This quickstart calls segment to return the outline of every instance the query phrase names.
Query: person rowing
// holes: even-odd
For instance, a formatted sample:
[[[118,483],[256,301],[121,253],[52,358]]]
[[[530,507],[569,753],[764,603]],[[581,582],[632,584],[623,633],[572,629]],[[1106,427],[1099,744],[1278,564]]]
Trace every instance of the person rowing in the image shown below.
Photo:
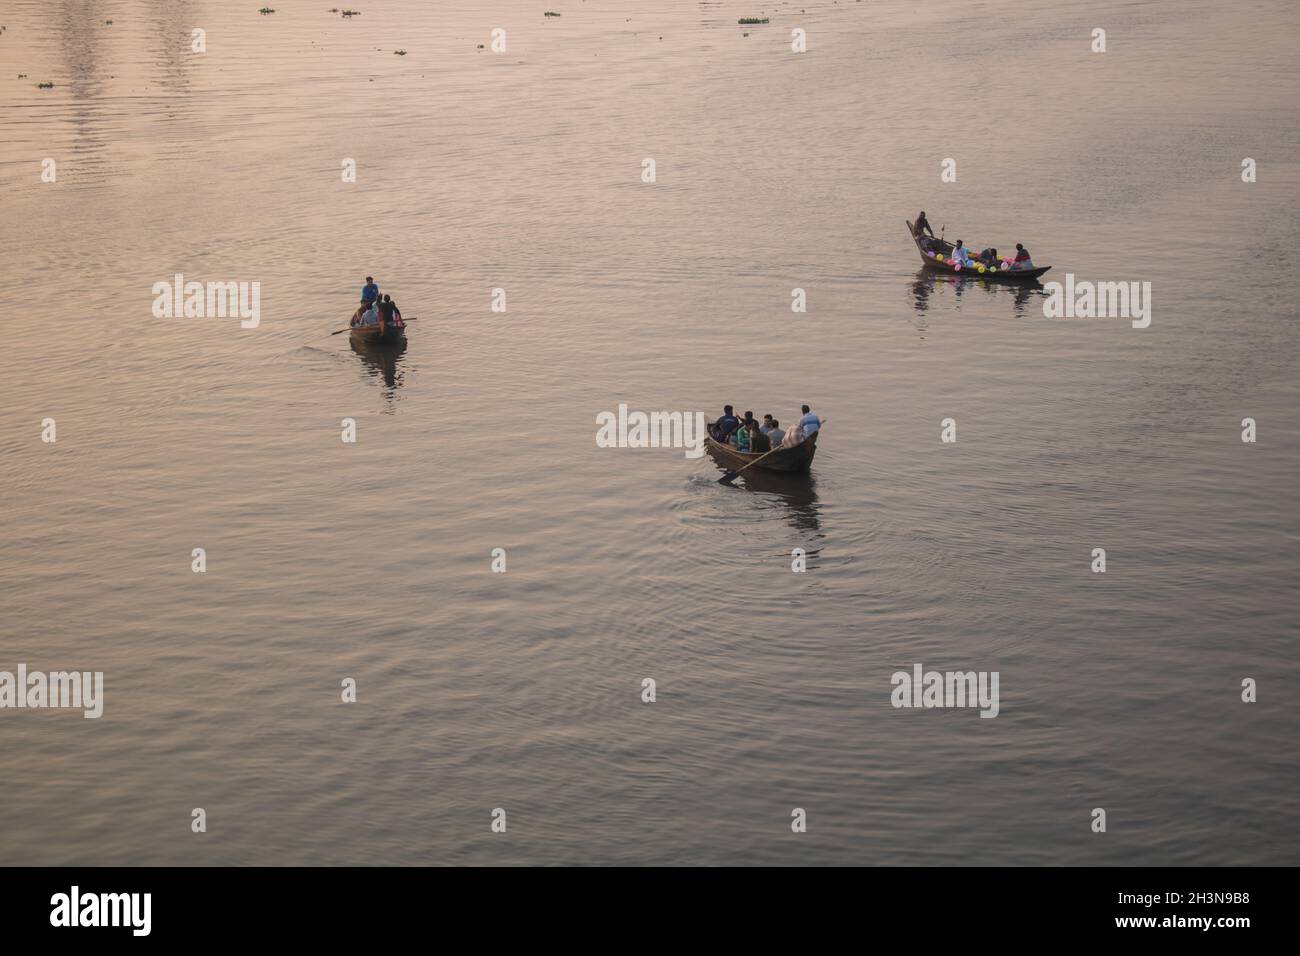
[[[934,238],[934,234],[924,211],[921,211],[914,225],[914,236],[919,239],[927,233],[932,238]]]

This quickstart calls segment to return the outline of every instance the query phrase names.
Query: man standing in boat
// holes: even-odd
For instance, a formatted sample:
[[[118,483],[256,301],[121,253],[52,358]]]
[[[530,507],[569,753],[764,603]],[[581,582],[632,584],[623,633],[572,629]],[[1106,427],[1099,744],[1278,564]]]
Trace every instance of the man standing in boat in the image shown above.
[[[914,236],[919,239],[928,232],[930,238],[934,238],[934,234],[924,211],[921,211],[914,225]]]
[[[363,310],[374,304],[377,300],[379,295],[379,289],[372,276],[366,276],[366,283],[363,287],[361,294],[361,305]]]

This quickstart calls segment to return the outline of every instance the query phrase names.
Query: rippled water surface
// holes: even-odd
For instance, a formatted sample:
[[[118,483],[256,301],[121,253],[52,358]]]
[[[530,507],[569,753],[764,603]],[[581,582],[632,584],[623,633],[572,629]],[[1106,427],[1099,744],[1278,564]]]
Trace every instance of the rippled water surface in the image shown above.
[[[256,3],[10,0],[0,20],[0,297],[8,337],[0,362],[4,517],[0,551],[0,669],[104,671],[105,713],[0,710],[0,863],[637,863],[1226,864],[1300,863],[1296,707],[1298,402],[1295,285],[1299,12],[1292,2],[1095,4],[547,0],[496,2],[372,2],[348,20],[317,2]],[[717,466],[670,449],[598,449],[594,416],[623,402],[635,409],[749,409],[791,420],[806,401],[828,419],[809,479],[719,487]],[[1154,321],[1044,319],[1043,293],[924,278],[903,225],[921,207],[951,240],[1029,248],[1051,277],[1151,282]],[[1002,712],[892,709],[890,674],[914,666],[999,671]],[[260,326],[220,318],[152,319],[152,284],[173,277],[261,283]],[[367,273],[413,317],[407,352],[389,363],[354,352],[340,335]],[[1090,832],[1092,808],[1107,808],[1108,833]],[[207,810],[208,833],[190,833],[193,807]],[[791,549],[807,549],[808,572],[791,573]],[[1090,52],[1092,28],[1107,29],[1107,53]],[[807,809],[808,832],[790,832],[793,807]],[[1240,702],[1242,679],[1258,681],[1258,703]],[[957,444],[938,441],[945,417],[957,420]],[[1258,443],[1240,441],[1242,418],[1257,420]],[[495,807],[508,811],[507,833],[489,832]],[[939,182],[943,159],[957,160],[957,183]],[[790,52],[792,29],[806,30],[808,53]],[[507,551],[507,573],[491,573],[491,549]],[[342,419],[356,419],[357,443],[340,441]]]

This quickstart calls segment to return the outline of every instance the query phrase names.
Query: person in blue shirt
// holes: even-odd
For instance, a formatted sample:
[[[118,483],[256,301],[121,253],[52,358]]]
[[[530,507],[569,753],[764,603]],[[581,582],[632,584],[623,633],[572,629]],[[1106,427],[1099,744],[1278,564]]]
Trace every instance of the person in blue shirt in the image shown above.
[[[801,406],[801,410],[803,414],[798,423],[802,428],[805,436],[810,435],[816,432],[820,429],[821,423],[819,416],[811,412],[810,407],[806,404]]]
[[[378,299],[379,293],[379,289],[372,276],[366,276],[366,283],[361,292],[361,302],[362,306],[368,306],[374,303]]]
[[[732,405],[725,405],[724,410],[724,415],[717,420],[714,425],[714,437],[718,442],[726,443],[730,437],[740,426],[740,419],[734,414]]]

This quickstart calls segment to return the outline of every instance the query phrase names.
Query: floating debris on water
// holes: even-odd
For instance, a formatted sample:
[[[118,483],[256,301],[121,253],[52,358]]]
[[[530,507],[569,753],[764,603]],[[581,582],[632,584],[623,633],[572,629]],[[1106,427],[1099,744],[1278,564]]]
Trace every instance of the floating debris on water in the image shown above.
[[[54,83],[49,81],[37,83],[37,88],[42,89],[50,89],[54,88]]]
[[[544,12],[544,17],[560,17],[561,15],[560,13],[551,11]]]
[[[769,18],[747,17],[743,17],[738,20],[738,24],[747,25],[764,24],[769,23]]]
[[[258,12],[263,15],[271,14],[276,12],[274,8],[264,7],[260,8]]]
[[[407,51],[403,50],[393,50],[395,55],[403,56],[407,55]]]

